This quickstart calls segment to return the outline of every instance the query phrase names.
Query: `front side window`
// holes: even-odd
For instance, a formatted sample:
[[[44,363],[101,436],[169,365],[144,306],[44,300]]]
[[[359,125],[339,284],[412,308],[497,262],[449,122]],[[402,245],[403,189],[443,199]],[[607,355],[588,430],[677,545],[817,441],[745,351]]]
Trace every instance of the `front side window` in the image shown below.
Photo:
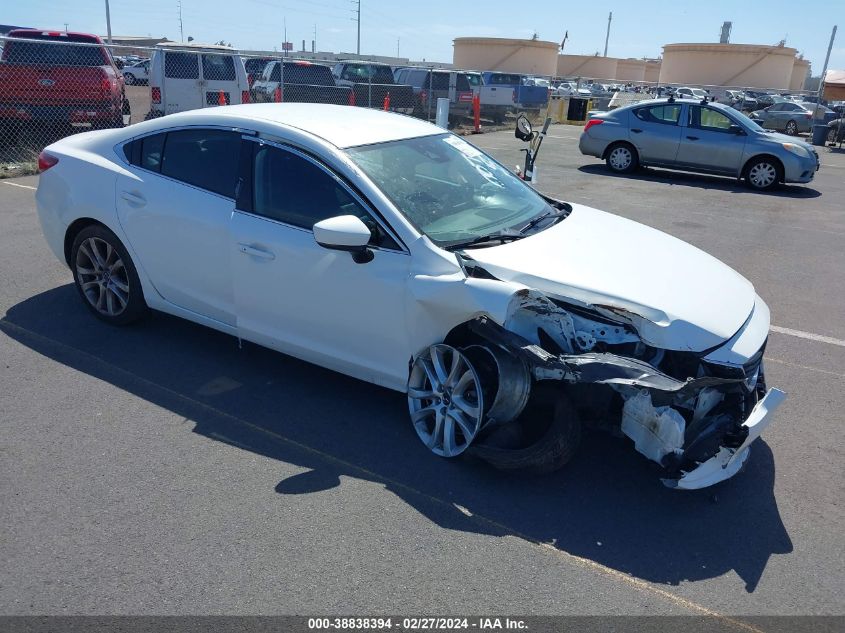
[[[385,194],[413,225],[443,247],[513,228],[518,229],[540,214],[553,211],[543,198],[525,183],[500,164],[469,143],[451,134],[446,134],[394,141],[347,149],[348,155]]]
[[[232,56],[224,55],[204,54],[202,57],[203,79],[209,80],[232,81],[236,79],[234,61]]]
[[[176,52],[165,52],[164,71],[165,77],[176,79],[199,79],[199,71],[198,56],[192,53]]]
[[[211,129],[191,129],[168,132],[166,138],[160,172],[161,174],[223,196],[234,197],[234,193],[241,140],[240,134],[235,132]]]
[[[261,145],[255,151],[253,171],[253,213],[298,227],[310,230],[316,222],[341,215],[355,215],[369,224],[372,220],[366,211],[340,182],[314,163],[294,153],[269,145]]]
[[[726,132],[734,123],[730,118],[721,112],[710,108],[698,106],[693,106],[690,111],[690,126],[704,130]]]

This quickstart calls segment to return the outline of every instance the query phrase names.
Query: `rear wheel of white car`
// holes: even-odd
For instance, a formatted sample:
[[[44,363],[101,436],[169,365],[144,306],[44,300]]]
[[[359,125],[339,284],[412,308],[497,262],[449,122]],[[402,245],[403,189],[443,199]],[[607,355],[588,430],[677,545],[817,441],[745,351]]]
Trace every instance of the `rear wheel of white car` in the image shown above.
[[[785,129],[785,133],[792,136],[797,135],[798,131],[798,125],[793,119],[787,122]]]
[[[627,143],[619,143],[611,146],[607,151],[606,158],[606,165],[613,171],[617,173],[629,173],[635,170],[639,163],[638,156],[635,148]]]
[[[147,309],[138,275],[127,251],[114,233],[101,225],[89,225],[81,230],[76,236],[71,247],[70,264],[77,289],[88,308],[100,319],[113,325],[126,325],[136,320],[145,314]]]
[[[775,161],[766,157],[762,157],[751,160],[746,169],[746,181],[749,187],[756,190],[767,190],[775,187],[782,178],[780,165]]]
[[[484,414],[484,402],[481,383],[477,372],[466,356],[456,348],[443,344],[432,346],[416,358],[411,369],[408,384],[408,401],[412,424],[419,437],[430,451],[441,457],[455,457],[464,452],[475,438],[481,428]]]
[[[124,77],[126,85],[134,85],[135,83],[135,76],[130,73],[124,73]]]
[[[836,136],[836,128],[830,128],[827,135],[827,141],[826,139],[827,144],[836,144],[837,141]]]

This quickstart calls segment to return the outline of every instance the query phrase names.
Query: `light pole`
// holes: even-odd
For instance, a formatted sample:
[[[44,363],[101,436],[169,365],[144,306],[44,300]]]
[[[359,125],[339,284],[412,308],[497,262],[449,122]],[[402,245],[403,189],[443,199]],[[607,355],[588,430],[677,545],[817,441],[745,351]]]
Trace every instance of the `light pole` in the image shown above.
[[[106,19],[107,25],[107,40],[108,44],[112,44],[112,35],[110,19],[110,13],[109,0],[105,0]]]
[[[609,37],[612,19],[612,12],[609,13],[607,31],[604,52],[604,57],[607,57]]]

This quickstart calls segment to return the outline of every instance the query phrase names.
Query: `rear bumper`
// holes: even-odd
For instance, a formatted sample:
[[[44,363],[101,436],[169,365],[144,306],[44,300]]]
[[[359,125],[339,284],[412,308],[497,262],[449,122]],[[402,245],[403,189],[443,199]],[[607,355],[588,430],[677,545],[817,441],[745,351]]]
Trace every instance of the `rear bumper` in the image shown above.
[[[40,105],[21,103],[0,103],[0,120],[6,121],[29,122],[46,124],[53,123],[88,123],[106,120],[114,117],[122,112],[120,105],[110,100],[106,101],[84,102],[67,105]]]
[[[591,138],[588,133],[582,132],[579,141],[579,149],[582,154],[602,158],[604,150],[607,145],[607,141]]]

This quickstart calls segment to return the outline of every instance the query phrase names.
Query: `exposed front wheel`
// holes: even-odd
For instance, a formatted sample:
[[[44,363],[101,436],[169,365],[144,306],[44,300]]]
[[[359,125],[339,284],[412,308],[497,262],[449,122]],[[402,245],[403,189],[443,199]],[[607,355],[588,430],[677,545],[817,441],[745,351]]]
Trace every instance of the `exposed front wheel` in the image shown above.
[[[630,145],[626,143],[622,143],[611,146],[606,157],[606,165],[613,171],[617,173],[629,173],[635,170],[639,163],[636,150]]]
[[[419,437],[430,451],[442,457],[454,457],[464,452],[475,438],[481,428],[484,412],[482,386],[477,372],[466,356],[456,348],[443,344],[432,346],[415,359],[410,374],[408,384],[408,401],[412,424]]]
[[[753,160],[748,166],[746,170],[746,181],[749,187],[756,190],[767,190],[776,186],[781,179],[780,170],[780,166],[769,158],[759,158]]]
[[[792,136],[797,135],[798,131],[798,127],[796,122],[790,119],[787,123],[785,127],[785,133]]]
[[[127,251],[114,233],[101,225],[91,225],[81,230],[75,238],[72,246],[70,262],[76,287],[87,306],[98,318],[110,324],[125,325],[140,318],[147,310],[139,278]]]

